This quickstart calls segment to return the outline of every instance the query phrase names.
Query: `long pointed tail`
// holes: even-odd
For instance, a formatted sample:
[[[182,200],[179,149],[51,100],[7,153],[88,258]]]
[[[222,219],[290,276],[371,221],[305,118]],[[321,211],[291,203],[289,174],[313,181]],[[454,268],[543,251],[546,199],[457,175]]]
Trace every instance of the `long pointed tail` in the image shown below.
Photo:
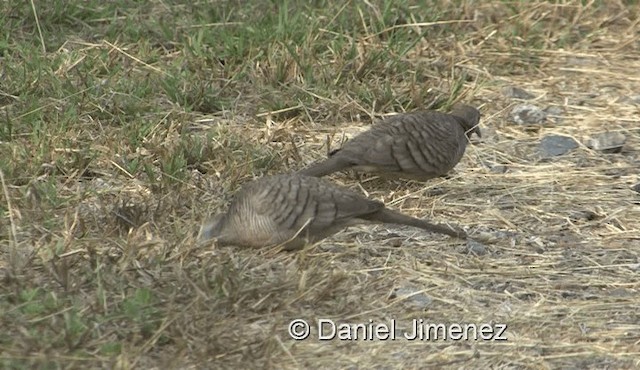
[[[442,234],[457,238],[466,239],[468,234],[459,228],[454,229],[444,225],[433,224],[424,220],[405,215],[401,213],[385,208],[377,212],[366,217],[367,219],[384,223],[388,223],[412,226],[431,232]]]
[[[321,177],[330,174],[334,172],[340,171],[349,167],[345,162],[334,156],[318,163],[313,164],[299,171],[298,170],[298,174],[308,176],[317,177]]]

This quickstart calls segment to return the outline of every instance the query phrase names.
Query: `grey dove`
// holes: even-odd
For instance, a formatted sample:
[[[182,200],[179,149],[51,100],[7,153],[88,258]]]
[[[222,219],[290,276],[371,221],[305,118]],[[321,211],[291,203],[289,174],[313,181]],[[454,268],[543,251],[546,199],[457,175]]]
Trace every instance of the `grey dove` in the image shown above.
[[[467,238],[465,231],[452,229],[446,226],[438,225],[385,208],[384,204],[370,199],[323,179],[295,174],[283,174],[261,178],[243,185],[233,199],[226,213],[217,214],[202,225],[198,236],[201,241],[215,239],[218,245],[232,245],[255,248],[281,245],[287,250],[301,249],[306,243],[314,243],[332,235],[349,226],[364,223],[388,223],[412,226],[433,232],[461,238]]]
[[[481,137],[479,126],[480,113],[475,107],[457,103],[449,114],[431,110],[399,114],[385,119],[373,125],[369,130],[362,133],[345,143],[342,148],[331,153],[327,159],[303,169],[299,173],[304,175],[321,177],[335,172],[347,169],[380,174],[384,177],[402,178],[423,181],[444,175],[456,166],[463,156],[470,136],[474,133]]]

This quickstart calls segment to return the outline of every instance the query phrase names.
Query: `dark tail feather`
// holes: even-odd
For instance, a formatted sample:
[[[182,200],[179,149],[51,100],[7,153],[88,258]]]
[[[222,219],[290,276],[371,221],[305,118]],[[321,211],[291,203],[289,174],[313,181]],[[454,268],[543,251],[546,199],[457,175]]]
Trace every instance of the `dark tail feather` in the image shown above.
[[[467,234],[462,229],[453,229],[444,225],[433,224],[424,220],[405,215],[385,208],[364,218],[374,221],[417,227],[427,231],[447,235],[456,238],[467,239]]]
[[[315,164],[313,164],[299,171],[298,174],[308,176],[316,177],[320,177],[345,169],[349,166],[338,158],[334,157],[330,157],[325,160]]]

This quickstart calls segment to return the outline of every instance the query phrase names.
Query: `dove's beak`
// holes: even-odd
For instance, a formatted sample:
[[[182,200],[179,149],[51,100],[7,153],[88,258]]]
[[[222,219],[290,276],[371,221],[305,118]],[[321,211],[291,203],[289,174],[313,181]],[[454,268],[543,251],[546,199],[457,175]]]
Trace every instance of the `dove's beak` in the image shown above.
[[[468,138],[470,139],[473,133],[474,135],[474,133],[480,138],[482,138],[481,132],[479,126],[475,126],[466,132]]]
[[[481,138],[482,138],[481,131],[479,127],[477,125],[473,130],[472,132],[475,132],[478,137]]]

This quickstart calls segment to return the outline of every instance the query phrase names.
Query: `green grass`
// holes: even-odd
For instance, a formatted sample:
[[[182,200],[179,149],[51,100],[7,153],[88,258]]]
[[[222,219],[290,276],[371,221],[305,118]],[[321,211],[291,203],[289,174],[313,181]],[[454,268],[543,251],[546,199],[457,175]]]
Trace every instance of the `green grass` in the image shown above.
[[[475,1],[248,1],[31,1],[7,0],[0,5],[0,169],[4,176],[0,221],[0,368],[116,368],[202,366],[265,366],[277,368],[291,357],[282,347],[281,321],[265,323],[261,318],[286,311],[292,316],[311,306],[320,314],[356,314],[365,300],[332,292],[358,285],[361,278],[335,268],[325,257],[300,256],[299,266],[275,270],[265,269],[264,256],[205,253],[194,249],[193,235],[204,216],[222,206],[242,183],[256,176],[298,169],[299,153],[293,143],[311,129],[339,129],[347,122],[368,121],[381,114],[429,108],[445,109],[457,101],[492,103],[481,94],[496,85],[490,76],[544,76],[546,52],[562,48],[585,52],[602,37],[618,31],[615,16],[605,4],[570,1],[560,3],[505,1],[482,7]],[[384,273],[371,283],[373,292],[387,289]],[[236,333],[240,326],[247,330],[251,321],[268,333]],[[314,367],[313,360],[301,359],[297,367]]]

